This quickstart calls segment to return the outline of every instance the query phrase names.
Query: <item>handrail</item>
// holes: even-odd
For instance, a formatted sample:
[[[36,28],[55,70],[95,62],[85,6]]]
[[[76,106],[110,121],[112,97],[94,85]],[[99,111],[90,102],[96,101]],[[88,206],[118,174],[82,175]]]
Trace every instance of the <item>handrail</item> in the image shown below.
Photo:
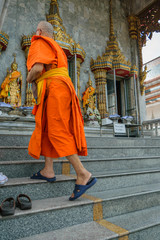
[[[153,135],[155,132],[155,136],[159,136],[158,130],[160,127],[160,118],[156,119],[148,120],[142,122],[143,132],[145,130],[149,130],[153,132]]]
[[[143,121],[142,125],[143,124],[144,125],[152,123],[156,123],[159,122],[160,124],[160,118],[158,118],[156,119],[149,120]]]

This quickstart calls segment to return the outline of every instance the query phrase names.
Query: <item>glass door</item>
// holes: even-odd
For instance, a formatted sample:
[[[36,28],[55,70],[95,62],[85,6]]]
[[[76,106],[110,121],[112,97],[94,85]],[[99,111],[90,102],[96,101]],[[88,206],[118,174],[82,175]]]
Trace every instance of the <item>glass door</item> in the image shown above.
[[[107,79],[107,88],[108,104],[108,109],[109,115],[113,115],[116,114],[116,106],[115,97],[114,84],[114,80],[110,79]]]

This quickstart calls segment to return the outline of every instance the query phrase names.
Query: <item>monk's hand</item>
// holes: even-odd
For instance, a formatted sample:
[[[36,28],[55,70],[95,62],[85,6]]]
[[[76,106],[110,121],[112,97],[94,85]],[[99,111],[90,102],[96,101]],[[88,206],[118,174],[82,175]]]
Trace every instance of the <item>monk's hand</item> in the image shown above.
[[[26,81],[29,83],[31,83],[32,82],[29,75],[31,74],[28,73]]]
[[[33,81],[32,84],[32,92],[35,99],[37,99],[37,85],[35,81]]]
[[[44,68],[44,65],[41,63],[38,63],[34,64],[34,65],[30,70],[28,73],[27,80],[28,83],[32,83],[34,81],[39,78]]]

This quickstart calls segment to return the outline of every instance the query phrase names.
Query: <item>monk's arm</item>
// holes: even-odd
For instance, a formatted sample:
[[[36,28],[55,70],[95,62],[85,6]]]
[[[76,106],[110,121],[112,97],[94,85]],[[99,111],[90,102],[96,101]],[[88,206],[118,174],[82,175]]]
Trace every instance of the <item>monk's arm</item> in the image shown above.
[[[44,68],[44,64],[42,63],[36,63],[36,65],[35,63],[29,72],[27,78],[27,82],[31,83],[40,77],[41,74]]]

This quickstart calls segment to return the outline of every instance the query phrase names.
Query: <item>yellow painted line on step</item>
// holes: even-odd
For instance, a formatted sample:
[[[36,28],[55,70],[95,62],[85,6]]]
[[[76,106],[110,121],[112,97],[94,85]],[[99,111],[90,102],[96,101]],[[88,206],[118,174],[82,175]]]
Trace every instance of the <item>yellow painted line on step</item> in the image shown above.
[[[93,220],[95,221],[102,226],[112,231],[113,232],[117,233],[119,235],[118,239],[121,240],[129,240],[128,236],[129,234],[130,233],[126,230],[116,225],[109,222],[104,219],[103,218],[103,212],[102,199],[86,194],[83,194],[82,197],[90,200],[93,201]],[[62,168],[62,174],[72,177],[76,179],[77,177],[76,175],[70,174],[70,163],[63,163]]]
[[[128,236],[129,234],[130,233],[126,230],[116,225],[109,222],[104,219],[103,218],[103,212],[102,199],[89,195],[85,194],[83,194],[82,197],[93,201],[94,202],[93,209],[93,220],[95,221],[102,226],[112,231],[113,232],[117,233],[119,237],[117,238],[120,240],[129,240]]]
[[[102,199],[101,199],[90,195],[84,194],[81,196],[90,200],[94,201],[94,203],[98,203],[102,202]]]
[[[129,238],[128,239],[129,232],[127,230],[120,227],[112,223],[107,221],[104,219],[96,222],[98,223],[102,226],[112,231],[113,232],[117,233],[119,236],[119,238],[117,239],[122,240],[128,240]]]
[[[71,174],[70,173],[70,163],[67,163],[63,162],[62,165],[62,174],[67,175]]]
[[[103,212],[102,199],[98,198],[95,197],[90,195],[84,194],[83,193],[82,197],[93,201],[94,202],[93,209],[93,220],[95,221],[99,221],[103,219]]]

